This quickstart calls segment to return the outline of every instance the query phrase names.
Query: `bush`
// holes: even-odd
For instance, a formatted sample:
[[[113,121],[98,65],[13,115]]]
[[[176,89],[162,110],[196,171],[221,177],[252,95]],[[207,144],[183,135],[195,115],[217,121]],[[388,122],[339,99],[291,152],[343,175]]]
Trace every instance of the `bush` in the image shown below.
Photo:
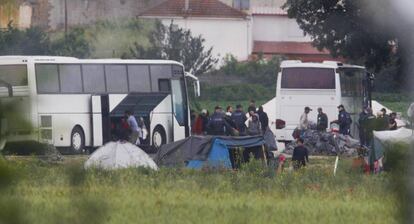
[[[225,63],[223,67],[219,70],[215,72],[219,75],[241,76],[247,78],[251,83],[255,84],[259,84],[266,87],[273,87],[276,85],[277,75],[280,68],[280,64],[283,58],[275,56],[269,60],[266,60],[261,56],[253,60],[246,62],[238,62],[234,56],[229,55],[225,59]]]
[[[202,89],[203,93],[201,97],[202,100],[212,100],[216,101],[229,100],[235,100],[258,99],[268,99],[273,97],[275,92],[275,88],[267,88],[262,85],[256,84],[241,84],[239,85],[217,86],[203,86]]]

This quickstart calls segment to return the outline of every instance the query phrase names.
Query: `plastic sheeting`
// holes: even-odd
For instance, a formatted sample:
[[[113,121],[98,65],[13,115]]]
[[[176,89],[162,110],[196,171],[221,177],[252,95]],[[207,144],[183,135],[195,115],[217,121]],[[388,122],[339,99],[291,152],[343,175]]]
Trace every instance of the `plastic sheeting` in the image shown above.
[[[263,136],[192,136],[185,139],[175,142],[161,146],[154,160],[160,166],[187,166],[190,161],[194,160],[205,161],[207,160],[214,145],[215,139],[220,140],[220,144],[224,144],[228,148],[234,148],[239,147],[248,148],[265,145],[265,142]]]
[[[156,164],[143,150],[136,146],[128,142],[110,142],[99,148],[92,154],[85,164],[85,168],[91,168],[93,167],[107,169],[117,169],[135,167],[144,167],[153,169],[158,171],[158,167]]]
[[[360,145],[359,141],[348,136],[340,134],[329,132],[320,132],[316,130],[311,130],[309,129],[304,132],[302,136],[304,143],[307,148],[310,155],[336,155],[338,154],[349,155],[349,156],[358,154],[356,148]],[[293,149],[297,146],[296,142],[292,142],[287,145],[285,152],[288,154],[293,154]]]
[[[379,159],[384,156],[384,148],[387,143],[405,143],[409,144],[414,142],[414,131],[410,129],[405,128],[401,128],[396,130],[390,131],[374,131],[374,145],[373,150],[370,151],[370,156],[369,154],[370,162],[371,162],[375,161]]]

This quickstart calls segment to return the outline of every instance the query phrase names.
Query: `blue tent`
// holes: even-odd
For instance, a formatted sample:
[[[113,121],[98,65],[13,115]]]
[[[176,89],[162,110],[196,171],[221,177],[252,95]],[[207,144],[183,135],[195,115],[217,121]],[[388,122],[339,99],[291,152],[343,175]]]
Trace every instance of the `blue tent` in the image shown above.
[[[200,169],[204,167],[221,168],[232,168],[229,151],[229,148],[242,147],[246,148],[266,145],[262,136],[231,137],[217,136],[191,136],[191,137],[175,142],[168,144],[162,146],[158,152],[154,160],[160,166],[176,167],[177,166],[184,166],[189,168]]]
[[[206,160],[190,160],[188,163],[187,167],[189,168],[200,169],[204,167],[226,168],[227,168],[231,169],[232,167],[227,146],[220,140],[219,139],[215,139],[212,144],[211,149]]]

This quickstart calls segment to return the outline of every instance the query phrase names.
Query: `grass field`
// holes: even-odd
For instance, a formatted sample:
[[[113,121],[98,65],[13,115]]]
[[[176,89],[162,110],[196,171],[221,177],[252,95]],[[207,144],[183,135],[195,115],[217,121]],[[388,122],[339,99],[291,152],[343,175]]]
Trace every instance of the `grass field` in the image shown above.
[[[118,171],[83,170],[82,165],[85,158],[67,160],[60,164],[48,164],[34,159],[10,159],[0,162],[0,223],[59,223],[388,223],[397,223],[399,215],[399,204],[392,190],[392,182],[388,174],[367,176],[350,168],[351,161],[347,159],[341,160],[337,176],[332,175],[334,158],[323,159],[311,159],[311,165],[305,170],[294,173],[286,171],[281,175],[275,176],[271,170],[263,168],[260,162],[250,163],[238,171],[197,171],[182,169],[162,169],[158,172],[141,169],[130,169]]]

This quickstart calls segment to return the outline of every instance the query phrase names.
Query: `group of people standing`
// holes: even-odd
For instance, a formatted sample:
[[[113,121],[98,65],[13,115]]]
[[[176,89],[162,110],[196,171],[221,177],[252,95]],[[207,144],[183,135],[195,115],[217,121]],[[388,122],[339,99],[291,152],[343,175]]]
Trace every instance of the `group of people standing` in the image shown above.
[[[118,133],[116,134],[119,139],[120,140],[124,141],[128,141],[133,144],[138,145],[144,144],[147,139],[148,131],[145,124],[143,117],[139,117],[138,122],[137,120],[131,111],[125,111],[124,115],[125,116],[121,118],[120,123],[120,127],[113,127]]]
[[[346,111],[344,106],[342,105],[337,106],[338,112],[338,119],[334,121],[330,122],[338,124],[339,128],[339,133],[345,135],[350,135],[350,130],[352,122],[351,115]],[[325,132],[327,130],[329,122],[327,115],[322,111],[324,110],[320,107],[316,110],[318,111],[316,127],[317,130]],[[302,114],[300,118],[299,125],[300,135],[302,135],[306,130],[310,128],[310,124],[308,119],[308,115],[312,109],[308,107],[304,107],[304,113]]]
[[[377,114],[377,116],[374,115],[371,108],[367,107],[359,114],[359,135],[360,141],[362,146],[372,147],[373,135],[373,131],[397,130],[397,121],[396,123],[397,114],[394,112],[387,114],[386,108],[382,108]]]
[[[248,116],[246,116],[246,112],[244,112],[243,108],[240,104],[236,106],[236,110],[235,111],[231,105],[227,106],[225,111],[219,106],[215,107],[214,113],[210,116],[208,110],[203,109],[199,115],[192,113],[192,129],[194,134],[199,135],[233,136],[244,136],[249,135],[253,136],[258,135],[263,135],[268,127],[269,121],[268,116],[261,105],[257,110],[254,99],[249,104],[248,111]]]

